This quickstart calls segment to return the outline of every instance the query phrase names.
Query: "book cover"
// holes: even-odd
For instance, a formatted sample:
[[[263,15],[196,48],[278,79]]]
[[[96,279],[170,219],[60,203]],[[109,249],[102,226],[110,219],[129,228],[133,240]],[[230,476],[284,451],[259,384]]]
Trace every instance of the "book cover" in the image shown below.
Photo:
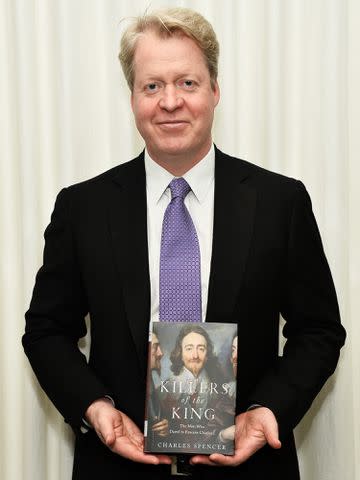
[[[214,453],[233,454],[234,450],[237,352],[237,325],[232,323],[155,322],[150,326],[147,377],[147,383],[144,433],[145,439],[144,452],[159,452],[171,454],[209,454]]]

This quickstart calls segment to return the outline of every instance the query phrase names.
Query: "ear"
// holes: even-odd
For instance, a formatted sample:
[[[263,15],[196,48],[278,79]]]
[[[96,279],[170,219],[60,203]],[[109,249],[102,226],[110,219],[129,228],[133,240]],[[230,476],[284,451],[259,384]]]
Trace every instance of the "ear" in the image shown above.
[[[212,88],[214,95],[214,107],[216,107],[219,102],[220,98],[220,90],[219,85],[217,80],[216,80]]]
[[[132,111],[134,112],[134,101],[133,92],[131,92],[130,100],[131,106]]]

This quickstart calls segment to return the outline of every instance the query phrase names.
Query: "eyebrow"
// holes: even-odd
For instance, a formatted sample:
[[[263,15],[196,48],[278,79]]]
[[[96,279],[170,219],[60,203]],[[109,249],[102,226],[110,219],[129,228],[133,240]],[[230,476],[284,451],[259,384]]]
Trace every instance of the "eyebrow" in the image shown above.
[[[173,81],[177,81],[183,79],[188,79],[198,81],[198,82],[202,80],[202,77],[194,72],[187,71],[186,73],[181,72],[177,73],[175,73],[173,77]],[[163,73],[156,73],[154,72],[153,74],[149,74],[142,78],[140,82],[149,83],[160,81],[164,81],[163,77]]]

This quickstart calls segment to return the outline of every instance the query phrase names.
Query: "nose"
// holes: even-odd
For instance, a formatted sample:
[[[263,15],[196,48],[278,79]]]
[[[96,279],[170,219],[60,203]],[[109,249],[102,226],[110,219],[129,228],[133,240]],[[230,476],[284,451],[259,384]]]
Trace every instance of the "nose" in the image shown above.
[[[192,353],[192,358],[196,359],[199,358],[199,352],[196,350],[198,349],[194,349]]]
[[[173,85],[167,85],[164,89],[161,98],[159,102],[159,106],[164,109],[170,112],[174,111],[179,108],[183,105],[183,99],[179,90]]]

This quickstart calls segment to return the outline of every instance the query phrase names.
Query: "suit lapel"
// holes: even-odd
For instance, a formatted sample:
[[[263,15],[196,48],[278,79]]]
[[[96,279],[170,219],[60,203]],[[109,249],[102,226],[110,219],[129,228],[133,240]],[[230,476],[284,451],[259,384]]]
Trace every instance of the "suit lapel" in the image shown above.
[[[215,166],[215,187],[213,241],[209,286],[208,303],[206,321],[234,322],[234,318],[236,305],[245,269],[253,228],[256,204],[256,190],[244,182],[249,175],[248,168],[245,162],[228,156],[216,149]]]
[[[147,219],[146,183],[143,153],[137,159],[121,166],[119,175],[114,178],[115,184],[111,201],[110,222],[110,227],[117,266],[120,272],[126,315],[138,355],[140,371],[145,375],[146,367],[148,331],[150,316],[150,287],[148,257]]]

